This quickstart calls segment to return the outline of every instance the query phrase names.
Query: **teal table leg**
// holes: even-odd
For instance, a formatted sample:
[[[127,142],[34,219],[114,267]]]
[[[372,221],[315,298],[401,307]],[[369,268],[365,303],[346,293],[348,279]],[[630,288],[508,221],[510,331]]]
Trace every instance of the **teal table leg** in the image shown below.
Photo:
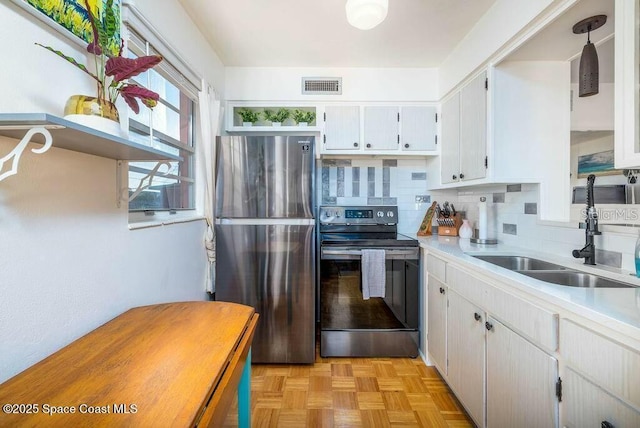
[[[251,404],[250,400],[251,396],[251,347],[248,352],[247,358],[241,377],[240,383],[238,389],[238,416],[239,428],[251,428]]]

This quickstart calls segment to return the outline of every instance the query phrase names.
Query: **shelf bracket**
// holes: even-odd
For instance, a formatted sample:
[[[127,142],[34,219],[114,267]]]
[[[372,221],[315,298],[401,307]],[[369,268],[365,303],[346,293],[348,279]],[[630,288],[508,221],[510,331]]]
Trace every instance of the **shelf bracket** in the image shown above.
[[[40,154],[44,153],[50,149],[52,145],[52,137],[50,132],[44,127],[35,127],[28,130],[26,134],[14,149],[4,157],[0,158],[0,171],[2,171],[6,162],[12,160],[10,169],[0,175],[0,181],[18,173],[18,167],[21,156],[34,135],[41,134],[45,137],[45,141],[42,147],[31,149],[33,153]]]
[[[135,191],[129,196],[127,196],[129,190],[127,186],[122,185],[123,170],[122,172],[123,165],[123,161],[117,161],[117,188],[119,192],[117,196],[117,207],[120,208],[123,201],[127,201],[129,202],[136,198],[141,192],[152,186],[154,177],[158,174],[159,168],[164,165],[167,167],[166,173],[170,172],[171,166],[170,161],[159,161],[151,171],[141,179],[139,184]]]

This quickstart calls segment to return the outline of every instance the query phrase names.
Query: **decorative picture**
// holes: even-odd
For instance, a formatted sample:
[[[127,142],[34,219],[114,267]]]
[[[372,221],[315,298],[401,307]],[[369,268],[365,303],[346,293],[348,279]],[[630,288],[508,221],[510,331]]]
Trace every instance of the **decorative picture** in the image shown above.
[[[94,15],[102,19],[105,15],[105,9],[110,6],[115,16],[115,23],[117,29],[113,37],[107,42],[108,49],[113,55],[117,55],[120,49],[121,42],[120,29],[120,0],[19,0],[30,5],[38,11],[48,17],[56,23],[88,43],[93,40],[93,32],[86,7],[86,2],[92,10]]]
[[[597,176],[622,174],[622,170],[618,170],[614,168],[614,151],[611,150],[585,155],[578,156],[578,178],[586,178],[588,175],[593,174]]]

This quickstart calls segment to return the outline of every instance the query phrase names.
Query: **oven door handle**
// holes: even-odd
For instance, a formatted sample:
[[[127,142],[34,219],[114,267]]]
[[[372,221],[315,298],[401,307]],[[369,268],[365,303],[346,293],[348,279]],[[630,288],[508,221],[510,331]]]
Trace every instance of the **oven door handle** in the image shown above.
[[[363,252],[359,249],[331,249],[321,248],[322,258],[325,258],[325,256],[331,256],[331,258],[336,258],[336,256],[354,256],[361,257]],[[388,258],[409,257],[416,258],[418,257],[419,249],[417,248],[412,248],[410,249],[385,249],[385,257]]]

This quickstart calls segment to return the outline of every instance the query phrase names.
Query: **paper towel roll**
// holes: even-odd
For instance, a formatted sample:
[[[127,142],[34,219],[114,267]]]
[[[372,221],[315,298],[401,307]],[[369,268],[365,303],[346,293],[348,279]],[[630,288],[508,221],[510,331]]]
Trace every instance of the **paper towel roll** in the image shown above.
[[[481,197],[480,199],[479,206],[478,234],[478,238],[482,240],[487,240],[487,206],[485,197]]]

